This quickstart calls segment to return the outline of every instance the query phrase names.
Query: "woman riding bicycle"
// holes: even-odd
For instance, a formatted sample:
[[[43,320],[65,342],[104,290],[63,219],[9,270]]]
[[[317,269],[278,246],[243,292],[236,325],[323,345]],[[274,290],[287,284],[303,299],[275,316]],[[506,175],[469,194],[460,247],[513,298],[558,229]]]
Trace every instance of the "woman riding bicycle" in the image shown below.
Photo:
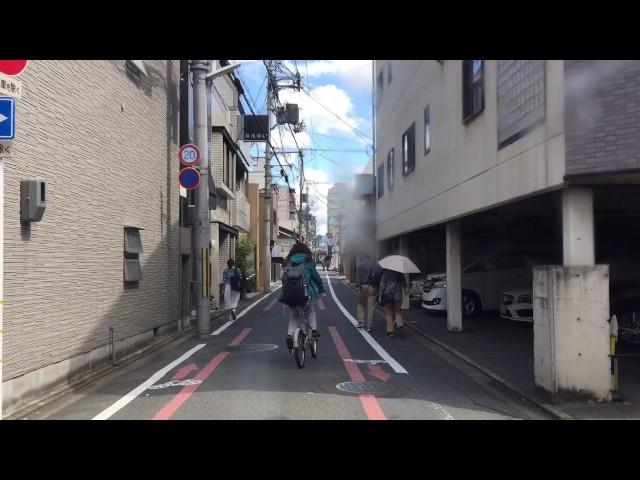
[[[293,347],[293,335],[298,325],[299,314],[302,313],[306,316],[315,338],[321,336],[317,330],[317,319],[314,302],[321,294],[326,295],[324,286],[316,268],[312,253],[308,247],[301,243],[296,243],[290,251],[284,262],[283,267],[292,266],[296,266],[304,263],[304,280],[307,287],[308,299],[307,303],[301,307],[290,307],[291,315],[289,321],[287,336],[287,346],[290,351]],[[284,287],[278,300],[283,301]]]

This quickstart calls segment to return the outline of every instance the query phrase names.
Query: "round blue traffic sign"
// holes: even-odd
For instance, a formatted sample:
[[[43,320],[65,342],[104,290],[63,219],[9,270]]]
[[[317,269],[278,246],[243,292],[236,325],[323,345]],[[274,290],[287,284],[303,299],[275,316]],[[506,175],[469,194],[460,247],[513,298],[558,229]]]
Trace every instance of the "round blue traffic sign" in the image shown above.
[[[191,167],[187,167],[180,171],[179,177],[179,181],[181,186],[188,190],[196,188],[199,184],[200,180],[200,175],[199,171],[195,168]]]

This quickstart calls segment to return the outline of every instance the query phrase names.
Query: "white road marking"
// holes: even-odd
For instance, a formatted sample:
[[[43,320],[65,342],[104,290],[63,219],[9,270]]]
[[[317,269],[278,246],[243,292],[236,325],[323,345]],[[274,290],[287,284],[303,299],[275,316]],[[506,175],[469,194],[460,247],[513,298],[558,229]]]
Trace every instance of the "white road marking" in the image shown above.
[[[405,368],[400,365],[389,353],[385,351],[373,337],[367,332],[362,330],[358,330],[359,332],[369,344],[389,365],[396,373],[408,373]],[[336,295],[332,286],[329,276],[325,275],[332,296],[338,307],[349,321],[357,328],[357,321],[348,311],[339,300]]]
[[[387,363],[383,360],[371,360],[351,359],[343,359],[344,362],[350,362],[358,364],[369,364],[374,365]]]
[[[165,376],[169,372],[205,346],[207,345],[203,343],[197,345],[177,359],[170,363],[160,370],[155,373],[148,379],[123,397],[101,412],[92,419],[94,420],[104,420],[108,419],[131,402]],[[240,318],[266,298],[270,296],[270,294],[262,297],[250,305],[237,315],[237,319]],[[226,329],[226,328],[234,322],[231,320],[211,334],[217,335]],[[280,287],[277,287],[272,293],[277,291]]]
[[[225,330],[236,321],[246,314],[246,313],[252,309],[259,303],[270,296],[272,292],[273,293],[277,292],[282,286],[279,286],[269,294],[264,296],[244,309],[243,311],[236,315],[236,320],[229,320],[215,331],[211,333],[211,336],[217,336]]]

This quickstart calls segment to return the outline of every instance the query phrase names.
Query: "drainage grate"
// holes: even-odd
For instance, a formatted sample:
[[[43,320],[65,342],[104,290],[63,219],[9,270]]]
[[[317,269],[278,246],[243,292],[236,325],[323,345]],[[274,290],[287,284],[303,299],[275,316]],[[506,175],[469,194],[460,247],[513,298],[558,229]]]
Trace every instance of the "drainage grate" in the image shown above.
[[[279,345],[273,344],[242,344],[235,346],[228,346],[226,351],[243,352],[252,352],[267,351],[277,349]]]
[[[392,392],[394,389],[392,385],[380,382],[365,381],[363,382],[343,382],[336,385],[337,389],[348,393],[361,394],[383,394]]]

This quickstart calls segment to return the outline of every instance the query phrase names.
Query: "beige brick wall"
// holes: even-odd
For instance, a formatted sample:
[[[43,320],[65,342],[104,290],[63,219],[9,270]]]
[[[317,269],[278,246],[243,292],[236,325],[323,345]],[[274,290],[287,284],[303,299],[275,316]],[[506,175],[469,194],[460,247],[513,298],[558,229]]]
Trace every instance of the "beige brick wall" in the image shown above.
[[[138,86],[126,72],[124,61],[84,61],[32,61],[21,79],[24,86],[23,96],[17,103],[17,124],[16,157],[6,163],[4,244],[5,252],[4,358],[3,381],[95,349],[108,343],[108,327],[114,327],[118,339],[134,335],[178,319],[178,159],[179,67],[176,61],[144,61],[150,78]],[[47,180],[47,207],[42,221],[23,228],[20,223],[20,180],[29,176],[40,176]],[[125,289],[123,282],[123,229],[125,225],[140,227],[144,252],[141,257],[144,278],[137,288]]]

